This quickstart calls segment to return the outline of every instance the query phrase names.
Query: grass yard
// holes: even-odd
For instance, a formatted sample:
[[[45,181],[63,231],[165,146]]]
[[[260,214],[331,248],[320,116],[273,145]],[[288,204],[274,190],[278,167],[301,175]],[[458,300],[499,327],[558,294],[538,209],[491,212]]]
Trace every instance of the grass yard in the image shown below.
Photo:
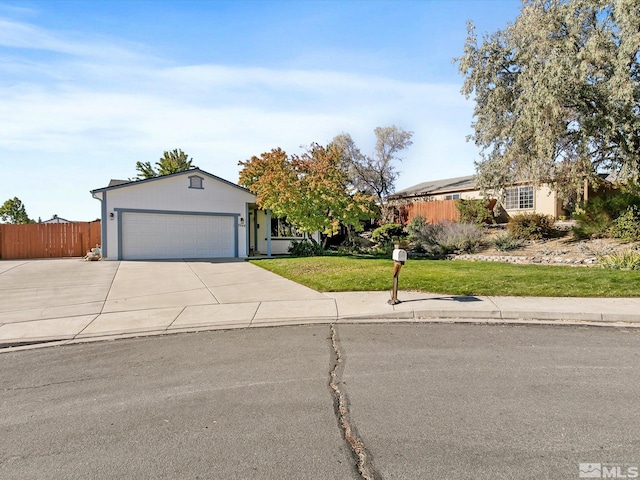
[[[640,271],[607,270],[595,267],[580,267],[507,264],[503,263],[439,260],[409,260],[400,272],[399,289],[455,295],[570,297],[640,297]],[[318,291],[377,291],[392,290],[393,260],[340,256],[324,256],[319,257],[262,259],[250,261],[254,264]]]

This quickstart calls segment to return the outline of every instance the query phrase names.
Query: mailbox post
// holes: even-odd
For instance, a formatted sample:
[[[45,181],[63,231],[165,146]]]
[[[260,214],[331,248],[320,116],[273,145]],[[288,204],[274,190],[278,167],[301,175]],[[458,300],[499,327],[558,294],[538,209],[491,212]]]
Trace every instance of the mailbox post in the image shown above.
[[[392,257],[394,261],[393,284],[392,298],[387,302],[393,306],[402,302],[397,298],[398,284],[398,279],[400,271],[407,259],[407,252],[404,250],[399,248],[399,245],[395,245],[393,252]]]

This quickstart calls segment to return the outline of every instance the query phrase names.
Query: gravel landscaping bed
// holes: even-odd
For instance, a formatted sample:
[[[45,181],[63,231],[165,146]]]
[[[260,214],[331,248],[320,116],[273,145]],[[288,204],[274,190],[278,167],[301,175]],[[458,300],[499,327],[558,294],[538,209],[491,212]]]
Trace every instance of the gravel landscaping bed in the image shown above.
[[[640,248],[640,242],[628,243],[613,239],[575,240],[570,231],[559,231],[559,237],[551,239],[525,242],[521,248],[505,252],[497,250],[494,246],[486,246],[481,250],[473,254],[450,255],[449,259],[458,260],[484,261],[523,264],[544,264],[578,266],[593,266],[598,264],[598,258],[604,256],[622,252],[627,250]],[[490,245],[493,238],[505,230],[496,229],[487,233],[486,245]]]

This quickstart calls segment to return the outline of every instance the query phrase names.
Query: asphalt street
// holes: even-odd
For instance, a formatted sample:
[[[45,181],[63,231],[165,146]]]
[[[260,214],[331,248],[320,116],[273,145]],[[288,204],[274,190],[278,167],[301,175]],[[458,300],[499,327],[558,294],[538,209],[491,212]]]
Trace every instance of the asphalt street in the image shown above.
[[[170,478],[247,479],[360,479],[355,458],[339,424],[329,380],[336,361],[329,325],[317,325],[190,333],[1,353],[0,359],[0,479]],[[343,360],[337,382],[346,398],[347,420],[366,451],[368,473],[376,479],[542,479],[579,479],[579,463],[618,465],[621,473],[640,464],[640,415],[637,405],[640,394],[640,330],[602,327],[447,324],[347,324],[336,326],[335,344]]]

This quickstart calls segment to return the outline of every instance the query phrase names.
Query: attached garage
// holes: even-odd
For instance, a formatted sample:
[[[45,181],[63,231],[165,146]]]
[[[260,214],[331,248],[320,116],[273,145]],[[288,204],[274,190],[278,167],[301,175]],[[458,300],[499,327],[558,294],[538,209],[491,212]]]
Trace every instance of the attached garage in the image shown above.
[[[195,258],[231,258],[237,256],[237,228],[234,216],[197,213],[173,213],[141,212],[120,210],[121,228],[121,259],[126,260],[154,259]]]
[[[102,235],[102,257],[107,260],[202,259],[215,258],[242,258],[248,256],[249,240],[247,221],[250,206],[255,208],[256,196],[248,190],[197,168],[162,176],[140,180],[126,181],[112,180],[108,187],[92,190],[92,196],[101,201]]]

